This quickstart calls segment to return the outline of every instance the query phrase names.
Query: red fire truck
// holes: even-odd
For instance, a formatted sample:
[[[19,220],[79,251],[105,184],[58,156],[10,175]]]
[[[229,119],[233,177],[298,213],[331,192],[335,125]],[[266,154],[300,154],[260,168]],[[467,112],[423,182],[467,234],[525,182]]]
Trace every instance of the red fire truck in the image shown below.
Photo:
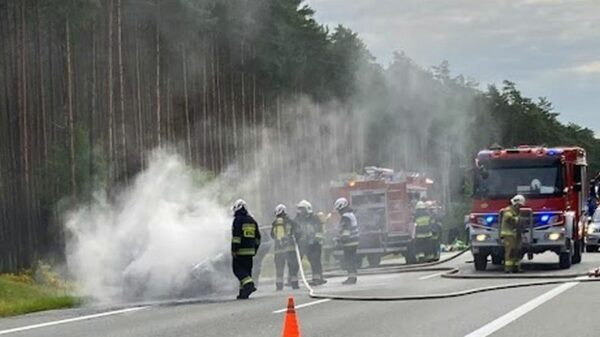
[[[516,148],[505,149],[497,147],[479,152],[476,159],[474,173],[474,192],[468,227],[476,270],[485,270],[489,255],[493,264],[502,264],[504,254],[503,247],[499,234],[500,228],[500,210],[508,205],[508,199],[517,194],[523,194],[527,200],[526,205],[522,212],[521,221],[523,244],[522,253],[532,259],[534,254],[550,251],[555,252],[559,257],[559,267],[566,268],[581,261],[584,244],[585,215],[584,211],[587,180],[586,150],[578,147],[565,147],[551,148],[522,145]]]
[[[375,167],[367,167],[362,175],[350,174],[332,183],[331,192],[333,200],[343,196],[348,199],[352,208],[355,212],[359,224],[360,238],[358,254],[361,259],[366,257],[370,266],[378,266],[383,256],[391,254],[403,254],[409,263],[416,262],[414,248],[414,228],[412,212],[414,206],[419,199],[427,197],[427,193],[433,182],[422,174],[396,173],[393,170]],[[342,251],[334,253],[339,256]]]

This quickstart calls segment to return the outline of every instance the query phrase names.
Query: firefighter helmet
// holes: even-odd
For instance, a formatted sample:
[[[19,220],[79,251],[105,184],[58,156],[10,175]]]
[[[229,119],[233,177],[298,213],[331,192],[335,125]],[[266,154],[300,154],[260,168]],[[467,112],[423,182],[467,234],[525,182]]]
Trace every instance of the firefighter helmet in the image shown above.
[[[524,206],[526,202],[526,200],[524,196],[519,194],[519,195],[514,196],[511,200],[511,204],[514,206],[520,205],[518,206]]]
[[[276,206],[274,212],[276,216],[279,216],[285,214],[287,210],[286,206],[284,204],[280,204]]]
[[[232,210],[234,213],[242,209],[245,209],[247,205],[247,204],[243,199],[239,199],[235,201],[232,207]]]
[[[297,207],[298,209],[303,208],[305,209],[308,214],[309,212],[309,214],[313,212],[311,203],[306,200],[301,200],[297,205]]]
[[[349,206],[349,203],[347,199],[342,197],[336,200],[334,204],[334,208],[339,211]]]

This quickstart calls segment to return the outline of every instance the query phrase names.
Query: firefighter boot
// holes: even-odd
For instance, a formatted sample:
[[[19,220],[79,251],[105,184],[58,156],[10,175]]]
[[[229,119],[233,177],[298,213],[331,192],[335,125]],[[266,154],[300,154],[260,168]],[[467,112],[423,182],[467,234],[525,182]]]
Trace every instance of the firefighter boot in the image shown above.
[[[349,277],[344,281],[341,283],[344,285],[353,285],[357,283],[357,277]]]
[[[257,289],[254,285],[254,283],[252,282],[243,286],[243,287],[240,291],[239,295],[238,295],[237,299],[248,299],[251,293],[255,292]]]
[[[291,284],[292,289],[297,289],[301,288],[299,286],[299,282],[297,281],[292,281],[290,282]]]
[[[309,284],[312,286],[319,286],[327,283],[327,281],[323,279],[316,279],[312,280]]]
[[[280,282],[276,283],[276,291],[282,291],[284,286],[283,282]]]

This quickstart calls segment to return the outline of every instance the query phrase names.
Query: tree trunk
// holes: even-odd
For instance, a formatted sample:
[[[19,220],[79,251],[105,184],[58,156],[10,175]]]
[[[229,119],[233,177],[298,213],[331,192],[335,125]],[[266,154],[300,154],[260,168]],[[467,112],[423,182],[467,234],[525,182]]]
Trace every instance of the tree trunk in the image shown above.
[[[45,87],[44,89],[45,79],[43,67],[43,62],[44,58],[42,52],[42,40],[41,19],[41,15],[40,10],[39,3],[37,3],[36,12],[37,18],[38,50],[39,58],[38,62],[39,70],[39,92],[41,120],[42,138],[43,158],[44,166],[47,170],[48,156],[48,147],[47,124],[47,117],[45,97]]]
[[[122,5],[121,0],[117,0],[117,27],[118,51],[119,73],[120,109],[121,121],[121,166],[123,169],[123,175],[125,183],[127,183],[128,176],[127,151],[126,131],[125,108],[124,85],[123,53],[122,50],[122,17],[121,19]]]
[[[187,158],[189,162],[193,162],[191,144],[191,126],[189,108],[188,86],[187,81],[187,67],[186,50],[184,45],[182,44],[181,48],[182,50],[182,63],[184,94],[184,108],[185,118],[186,140],[186,147]]]
[[[96,139],[95,134],[95,117],[97,113],[97,86],[98,88],[97,79],[97,49],[96,42],[97,44],[96,30],[97,26],[95,22],[92,25],[92,70],[91,68],[92,76],[91,99],[91,108],[89,116],[89,130],[90,158],[90,162],[89,171],[91,177],[95,174],[95,143]]]
[[[156,123],[157,143],[160,148],[162,143],[161,134],[161,106],[160,77],[161,73],[160,66],[160,33],[159,28],[160,8],[160,4],[159,0],[157,0],[156,3],[157,9],[156,22],[155,41],[156,73],[156,83],[155,87],[156,97]]]
[[[71,49],[71,40],[70,21],[67,15],[65,22],[66,48],[67,78],[67,105],[68,119],[69,141],[69,156],[70,178],[70,188],[71,196],[76,197],[77,191],[75,161],[75,133],[74,120],[73,97],[73,73]]]
[[[108,48],[107,87],[108,101],[107,106],[108,116],[108,127],[107,125],[108,133],[107,139],[108,145],[108,163],[109,181],[112,181],[113,175],[114,152],[113,135],[114,122],[113,99],[113,27],[113,0],[108,0]]]
[[[205,53],[203,64],[203,79],[202,77],[203,85],[203,91],[202,95],[203,99],[203,107],[202,105],[203,113],[203,117],[202,121],[203,127],[203,163],[205,168],[209,168],[210,149],[209,142],[208,131],[210,126],[208,116],[208,88],[207,73],[208,53]],[[206,51],[209,48],[205,48]]]
[[[138,24],[137,17],[136,18],[135,43],[135,59],[136,67],[135,71],[136,81],[137,112],[138,119],[137,132],[137,138],[139,155],[141,156],[145,148],[143,128],[144,122],[143,124],[142,106],[141,87],[140,56]],[[143,158],[141,159],[142,167],[144,167],[144,162]]]

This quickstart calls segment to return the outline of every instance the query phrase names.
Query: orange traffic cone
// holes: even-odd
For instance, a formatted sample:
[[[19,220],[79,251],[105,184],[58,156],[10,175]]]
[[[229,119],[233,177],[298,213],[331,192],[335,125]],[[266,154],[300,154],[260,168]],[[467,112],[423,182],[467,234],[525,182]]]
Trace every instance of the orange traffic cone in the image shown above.
[[[287,312],[285,316],[282,337],[301,337],[300,330],[297,319],[295,308],[294,298],[291,295],[288,300]]]

